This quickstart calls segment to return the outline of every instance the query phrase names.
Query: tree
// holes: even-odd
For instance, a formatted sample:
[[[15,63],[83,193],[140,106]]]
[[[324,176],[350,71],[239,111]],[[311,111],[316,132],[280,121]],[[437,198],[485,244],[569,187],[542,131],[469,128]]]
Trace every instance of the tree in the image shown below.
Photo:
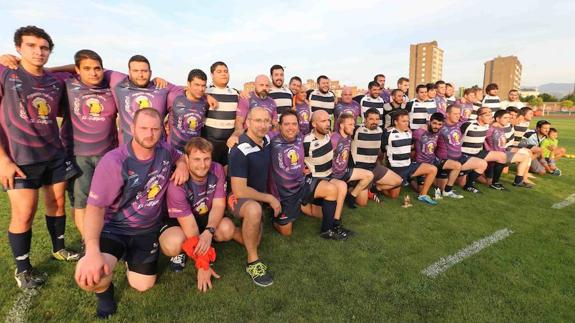
[[[538,97],[534,97],[530,100],[529,101],[529,105],[533,107],[538,107],[542,106],[544,102],[542,98],[539,95]]]
[[[535,98],[536,97],[532,95],[528,95],[530,96],[524,97],[520,96],[520,101],[525,102],[529,102]]]
[[[569,108],[573,107],[574,103],[573,101],[569,100],[563,100],[561,103],[561,107],[568,108]]]
[[[565,96],[561,99],[563,101],[568,100],[574,102],[575,102],[575,93],[570,93],[572,94],[569,94]]]
[[[546,93],[543,93],[538,96],[542,98],[543,102],[555,102],[559,101],[556,97],[550,94]]]

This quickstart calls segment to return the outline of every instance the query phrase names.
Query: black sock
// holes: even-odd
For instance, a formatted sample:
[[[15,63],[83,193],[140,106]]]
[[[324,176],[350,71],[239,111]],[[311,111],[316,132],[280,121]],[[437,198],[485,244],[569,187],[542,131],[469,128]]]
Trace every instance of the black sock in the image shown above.
[[[488,163],[488,166],[485,171],[484,174],[486,178],[493,179],[494,175],[494,169],[495,171],[494,163]]]
[[[523,176],[517,176],[519,175],[515,176],[514,182],[515,184],[519,184],[523,182]]]
[[[376,186],[375,184],[371,186],[370,191],[370,192],[375,194],[379,193],[379,190],[377,188],[377,184]]]
[[[53,251],[54,252],[64,249],[65,246],[64,241],[64,237],[66,221],[66,215],[57,217],[51,216],[46,215],[46,224],[52,241]]]
[[[322,207],[322,217],[321,232],[325,232],[333,228],[335,212],[337,205],[336,201],[331,201],[323,200]]]
[[[32,231],[31,229],[26,232],[22,233],[14,233],[8,232],[8,238],[9,242],[17,268],[17,272],[19,273],[32,268],[32,266],[30,262],[29,255],[31,244]]]
[[[356,201],[355,203],[355,198],[351,193],[347,193],[345,199],[345,201],[348,207],[352,209],[353,209],[357,208]]]
[[[499,163],[495,163],[494,167],[493,182],[491,183],[498,183],[499,181],[506,164]]]
[[[103,292],[99,293],[95,293],[98,300],[97,311],[97,316],[101,318],[105,318],[112,315],[116,312],[116,303],[114,299],[114,286],[112,282],[109,287]]]
[[[450,192],[452,189],[452,185],[446,185],[444,191],[445,192]]]
[[[474,186],[473,185],[476,179],[481,175],[474,171],[471,171],[467,176],[467,180],[465,186],[466,187]]]

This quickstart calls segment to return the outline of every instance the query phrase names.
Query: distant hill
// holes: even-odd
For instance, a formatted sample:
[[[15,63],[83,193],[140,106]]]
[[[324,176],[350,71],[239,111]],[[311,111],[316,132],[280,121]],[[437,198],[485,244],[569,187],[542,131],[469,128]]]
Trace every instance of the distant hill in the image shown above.
[[[538,86],[538,91],[541,93],[547,93],[555,96],[559,98],[563,97],[568,94],[572,92],[574,88],[574,84],[572,83],[547,83],[542,85]]]

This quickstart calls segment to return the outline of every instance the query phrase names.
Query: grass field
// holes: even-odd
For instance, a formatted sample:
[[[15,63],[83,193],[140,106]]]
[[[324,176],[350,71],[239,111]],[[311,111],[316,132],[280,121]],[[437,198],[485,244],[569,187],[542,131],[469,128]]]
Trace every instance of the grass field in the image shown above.
[[[344,223],[359,234],[347,242],[325,241],[318,237],[319,221],[311,218],[300,219],[295,224],[293,237],[282,238],[266,223],[260,254],[274,273],[274,285],[265,289],[254,286],[244,270],[245,254],[242,247],[234,243],[217,245],[218,257],[215,269],[223,277],[215,283],[215,289],[206,294],[198,294],[195,285],[195,271],[190,265],[182,275],[169,272],[166,257],[161,257],[159,282],[151,291],[141,294],[127,287],[123,266],[119,266],[114,279],[119,307],[113,321],[161,322],[166,321],[360,321],[534,321],[575,321],[575,204],[561,209],[550,209],[552,205],[575,193],[575,159],[563,159],[558,164],[564,175],[560,177],[545,176],[534,180],[538,185],[532,190],[512,188],[510,174],[503,177],[508,192],[496,192],[483,187],[484,194],[475,197],[466,192],[463,200],[441,200],[440,205],[433,207],[414,201],[414,208],[402,209],[400,200],[387,200],[381,205],[372,204],[358,211],[344,210]],[[85,321],[94,319],[96,298],[80,290],[73,281],[74,264],[58,262],[50,258],[51,245],[40,208],[35,222],[31,257],[34,265],[49,274],[49,281],[32,300],[26,316],[27,321]],[[420,272],[441,258],[452,254],[474,242],[505,227],[515,232],[507,238],[462,261],[433,280]],[[0,284],[0,313],[6,317],[21,291],[17,288],[13,276],[14,266],[6,235],[1,234],[0,269],[4,274]],[[575,119],[553,118],[551,122],[560,130],[560,142],[571,153],[575,153]],[[0,219],[1,228],[8,228],[9,208],[6,193],[0,193],[0,204],[3,215]],[[67,229],[68,246],[79,248],[79,237],[70,219]]]

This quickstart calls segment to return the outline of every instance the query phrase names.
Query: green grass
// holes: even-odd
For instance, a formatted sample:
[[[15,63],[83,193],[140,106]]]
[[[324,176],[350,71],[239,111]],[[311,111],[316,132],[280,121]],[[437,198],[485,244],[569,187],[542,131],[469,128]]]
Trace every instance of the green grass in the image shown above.
[[[318,236],[319,220],[304,217],[296,222],[294,236],[282,238],[266,223],[260,254],[275,273],[274,285],[268,288],[260,288],[253,285],[244,271],[245,253],[242,247],[234,243],[217,244],[218,256],[215,269],[223,277],[215,283],[215,289],[206,294],[196,293],[195,270],[189,266],[183,274],[173,274],[167,268],[167,258],[161,257],[159,282],[151,291],[141,294],[128,287],[123,266],[118,267],[114,280],[120,307],[113,321],[255,321],[486,321],[575,321],[575,204],[558,211],[549,207],[575,192],[575,159],[563,159],[558,164],[565,175],[561,177],[546,176],[536,179],[537,187],[532,190],[515,189],[510,185],[511,175],[503,177],[509,192],[495,192],[484,188],[482,196],[465,195],[463,201],[442,200],[438,206],[431,207],[415,201],[411,209],[400,208],[401,200],[385,201],[383,205],[372,204],[358,211],[344,210],[344,223],[359,234],[346,242],[323,241]],[[50,275],[48,283],[33,300],[26,318],[30,321],[92,321],[95,308],[95,297],[80,290],[73,281],[74,264],[58,262],[50,258],[50,243],[42,215],[44,211],[39,210],[35,221],[32,254],[33,264]],[[423,275],[420,271],[439,259],[503,228],[515,231],[511,236],[454,266],[433,280]],[[0,313],[5,317],[20,292],[12,277],[14,265],[5,233],[1,239],[0,270],[6,274],[0,284]],[[560,132],[560,142],[571,153],[575,152],[575,119],[550,119]],[[8,228],[9,208],[6,194],[0,194],[0,202],[4,215],[0,219],[1,226]],[[72,247],[79,248],[78,235],[70,220],[67,229],[67,242]]]

